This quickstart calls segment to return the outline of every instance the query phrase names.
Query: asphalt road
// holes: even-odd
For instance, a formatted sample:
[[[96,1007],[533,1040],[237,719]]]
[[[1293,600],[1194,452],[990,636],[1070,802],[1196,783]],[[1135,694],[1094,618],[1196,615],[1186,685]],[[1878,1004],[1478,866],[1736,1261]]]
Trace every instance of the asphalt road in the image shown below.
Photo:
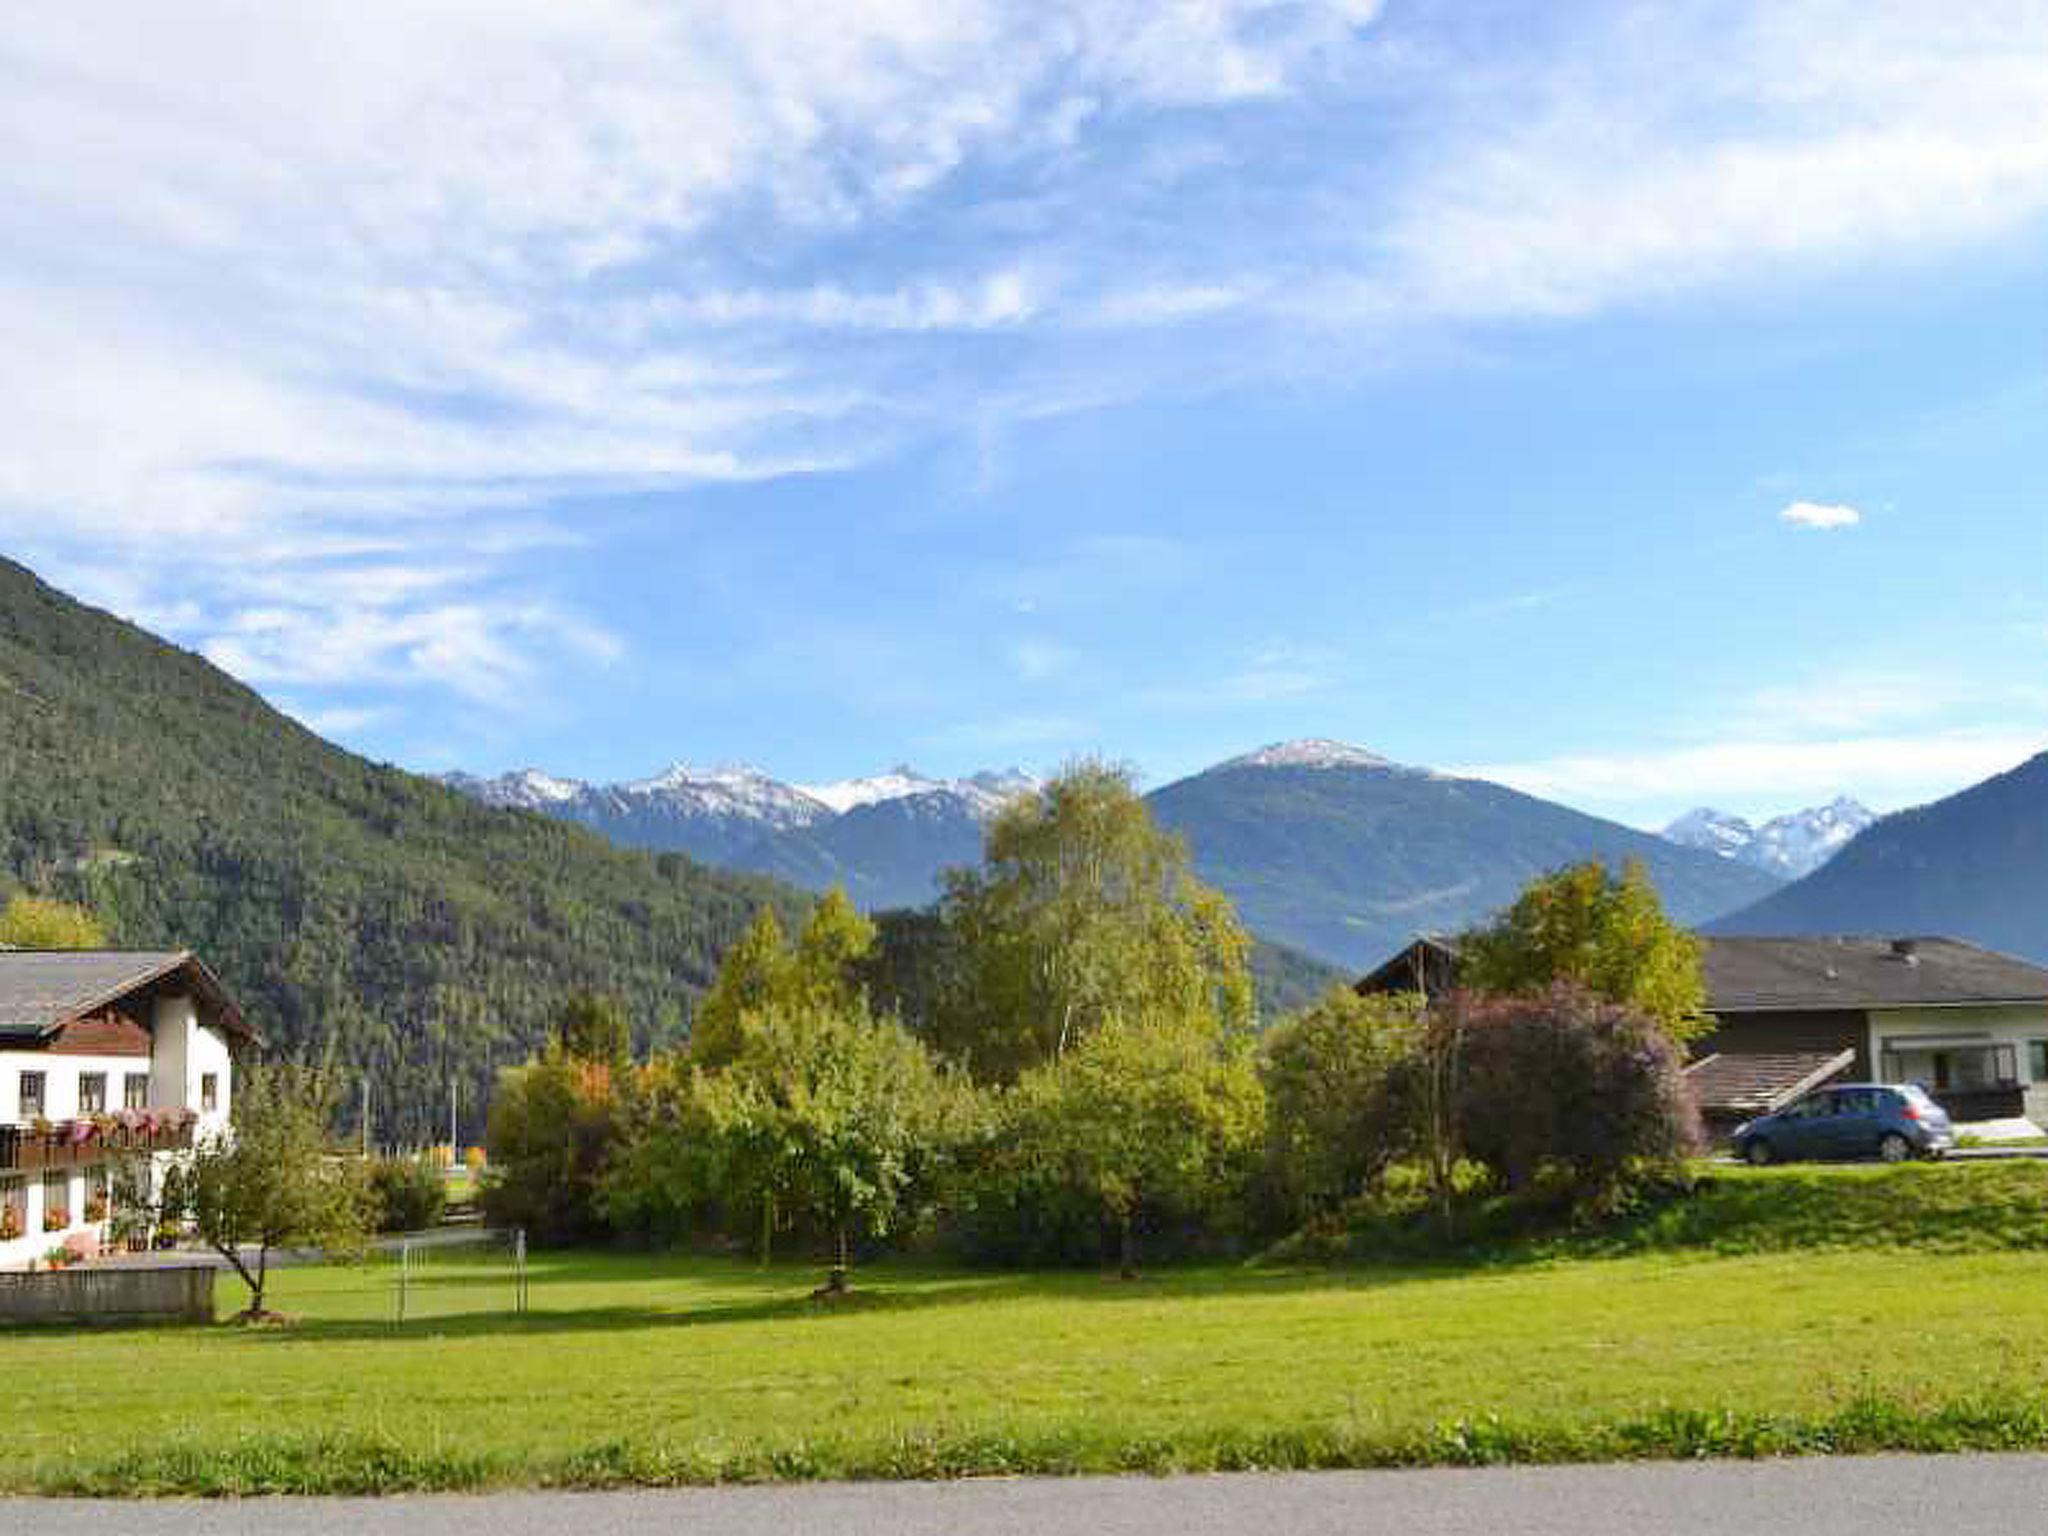
[[[1871,1536],[1875,1532],[1936,1532],[1943,1536],[2020,1536],[2048,1525],[2048,1457],[1848,1460],[1458,1472],[790,1487],[646,1493],[133,1504],[0,1501],[0,1531],[52,1536],[298,1536],[302,1533],[344,1533],[348,1536],[644,1536],[655,1530],[706,1536],[1241,1536],[1468,1536],[1792,1536]]]

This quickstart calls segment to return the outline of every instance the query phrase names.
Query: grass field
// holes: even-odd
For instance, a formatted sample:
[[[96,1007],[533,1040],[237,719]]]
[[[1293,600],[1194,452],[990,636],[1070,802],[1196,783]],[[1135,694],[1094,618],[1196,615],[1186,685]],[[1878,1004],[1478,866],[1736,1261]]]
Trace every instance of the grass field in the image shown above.
[[[880,1264],[862,1273],[856,1300],[827,1310],[807,1301],[816,1270],[617,1255],[539,1256],[527,1318],[475,1313],[393,1329],[383,1277],[340,1268],[285,1271],[276,1300],[304,1321],[283,1332],[182,1329],[0,1338],[0,1402],[14,1427],[0,1485],[67,1492],[254,1492],[699,1481],[735,1478],[1398,1464],[1866,1449],[2048,1447],[2048,1252],[2014,1242],[2011,1214],[1986,1251],[1964,1251],[1954,1235],[1916,1252],[1852,1224],[1848,1247],[1721,1254],[1691,1248],[1441,1270],[1205,1268],[1123,1283],[1088,1275],[998,1275]],[[1909,1230],[1913,1210],[1954,1205],[1957,1169],[1779,1175],[1780,1203],[1750,1174],[1729,1186],[1742,1203],[1812,1221],[1832,1178],[1844,1208],[1891,1205]],[[471,1293],[495,1306],[503,1273],[448,1264],[437,1306]],[[2038,1236],[2043,1184],[1984,1181],[1987,1204],[2032,1207]]]

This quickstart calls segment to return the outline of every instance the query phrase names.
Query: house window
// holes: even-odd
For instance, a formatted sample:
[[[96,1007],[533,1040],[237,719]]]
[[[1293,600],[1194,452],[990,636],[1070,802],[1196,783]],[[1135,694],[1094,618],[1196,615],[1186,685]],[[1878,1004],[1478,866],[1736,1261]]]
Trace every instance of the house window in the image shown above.
[[[201,1074],[200,1083],[200,1107],[203,1112],[215,1112],[218,1108],[218,1074],[209,1072]]]
[[[2048,1084],[2048,1040],[2033,1040],[2028,1042],[2029,1080],[2038,1084]]]
[[[68,1200],[69,1175],[63,1173],[45,1174],[43,1192],[44,1230],[50,1232],[63,1231],[74,1223]]]
[[[107,1078],[104,1072],[80,1073],[78,1083],[78,1112],[82,1115],[104,1113],[106,1109]]]
[[[124,1079],[124,1108],[131,1110],[141,1110],[148,1107],[150,1076],[146,1073],[127,1073]]]
[[[26,1120],[41,1118],[45,1112],[45,1074],[39,1071],[29,1072],[24,1070],[19,1077],[19,1118]]]

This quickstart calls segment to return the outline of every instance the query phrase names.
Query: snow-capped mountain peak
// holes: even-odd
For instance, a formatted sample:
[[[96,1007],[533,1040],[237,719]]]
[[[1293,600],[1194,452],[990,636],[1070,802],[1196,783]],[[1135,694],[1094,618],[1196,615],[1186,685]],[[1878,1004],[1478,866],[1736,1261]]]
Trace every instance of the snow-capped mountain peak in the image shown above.
[[[962,779],[944,780],[929,777],[906,765],[898,765],[883,774],[828,783],[798,786],[802,792],[841,814],[866,806],[936,794],[961,801],[976,818],[985,819],[1016,795],[1037,790],[1042,781],[1017,767],[998,771],[983,771]]]
[[[1816,871],[1879,817],[1853,798],[1842,796],[1828,804],[1780,816],[1760,825],[1706,807],[1693,811],[1670,825],[1663,834],[1668,840],[1749,865],[1793,881]]]
[[[858,807],[946,788],[944,782],[927,777],[908,765],[899,764],[882,774],[796,787],[841,815]]]
[[[1679,818],[1664,829],[1662,834],[1668,841],[1735,859],[1754,843],[1758,830],[1747,819],[1709,807],[1700,807]]]
[[[486,804],[501,808],[544,810],[569,804],[588,792],[589,786],[579,781],[557,777],[535,768],[525,768],[489,778],[460,773],[445,775],[445,782]]]
[[[1327,739],[1309,738],[1272,744],[1228,760],[1218,767],[1227,768],[1390,769],[1400,766],[1390,760],[1359,746]]]

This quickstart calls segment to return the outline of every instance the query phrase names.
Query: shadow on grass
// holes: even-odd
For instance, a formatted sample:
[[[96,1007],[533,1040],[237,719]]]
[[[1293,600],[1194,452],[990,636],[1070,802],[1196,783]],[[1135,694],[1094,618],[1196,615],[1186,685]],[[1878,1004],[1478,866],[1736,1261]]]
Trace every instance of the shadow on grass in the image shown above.
[[[854,1290],[830,1303],[815,1300],[808,1289],[823,1277],[815,1271],[691,1269],[668,1277],[640,1269],[601,1279],[579,1269],[551,1281],[543,1268],[533,1275],[528,1313],[511,1312],[509,1276],[431,1279],[409,1294],[407,1322],[395,1322],[395,1300],[387,1288],[353,1293],[351,1300],[373,1299],[385,1308],[381,1316],[305,1320],[291,1328],[245,1334],[252,1342],[339,1340],[404,1342],[431,1335],[439,1338],[514,1337],[639,1329],[664,1330],[795,1320],[816,1322],[972,1308],[1007,1302],[1122,1304],[1228,1301],[1314,1292],[1368,1292],[1475,1272],[1471,1265],[1407,1266],[1371,1270],[1311,1267],[1163,1269],[1134,1280],[1088,1271],[1001,1272],[902,1270],[883,1264],[856,1275]],[[587,1292],[614,1286],[643,1293],[660,1287],[667,1278],[680,1290],[699,1285],[748,1292],[691,1305],[686,1294],[671,1305],[642,1301],[566,1306],[550,1304],[551,1284]],[[503,1306],[490,1305],[492,1291],[507,1296]],[[452,1305],[464,1309],[437,1316],[436,1306]]]

